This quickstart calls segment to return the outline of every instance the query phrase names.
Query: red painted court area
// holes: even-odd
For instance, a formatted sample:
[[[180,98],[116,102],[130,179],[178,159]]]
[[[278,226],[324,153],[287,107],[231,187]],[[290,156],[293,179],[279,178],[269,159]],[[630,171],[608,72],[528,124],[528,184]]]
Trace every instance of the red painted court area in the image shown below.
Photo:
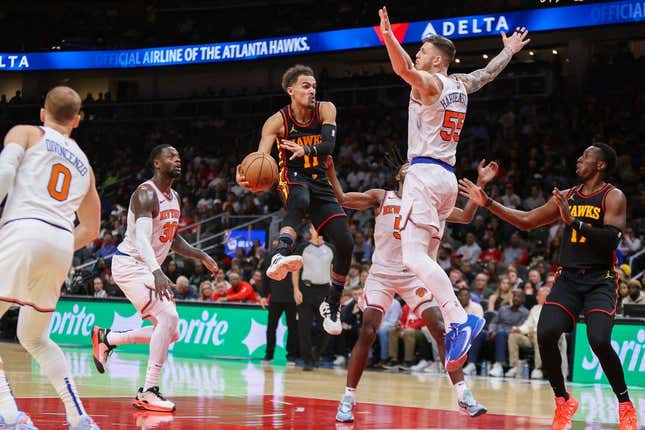
[[[86,409],[103,429],[238,429],[261,428],[290,429],[455,429],[550,429],[549,420],[529,417],[489,414],[476,418],[469,418],[457,412],[431,409],[361,403],[357,410],[355,423],[341,424],[335,422],[337,401],[313,399],[298,397],[282,397],[278,399],[269,395],[255,398],[231,397],[218,398],[176,397],[177,412],[173,414],[154,413],[136,410],[131,406],[129,398],[84,398]],[[64,428],[65,417],[61,401],[56,398],[19,399],[20,408],[29,412],[35,424],[42,430]]]

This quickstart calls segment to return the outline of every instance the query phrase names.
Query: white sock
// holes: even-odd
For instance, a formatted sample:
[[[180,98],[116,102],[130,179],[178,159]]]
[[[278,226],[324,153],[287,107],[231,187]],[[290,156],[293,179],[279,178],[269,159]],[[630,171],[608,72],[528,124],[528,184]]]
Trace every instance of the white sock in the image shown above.
[[[355,395],[356,388],[347,387],[346,385],[345,390],[345,396],[351,396],[353,402],[355,403],[356,400]]]
[[[3,368],[3,363],[0,356],[0,415],[7,424],[15,422],[19,411],[14,397]]]
[[[41,313],[29,307],[23,307],[20,311],[17,332],[22,345],[36,360],[54,387],[64,404],[68,422],[73,427],[77,426],[81,416],[86,414],[82,403],[76,391],[68,364],[62,351],[49,337],[48,329],[52,313]]]
[[[454,388],[457,395],[457,400],[462,400],[464,395],[465,390],[469,388],[468,387],[465,382],[465,381],[462,380],[454,384]]]
[[[143,389],[145,391],[152,387],[159,385],[160,374],[163,367],[163,363],[159,364],[159,363],[149,363],[147,369],[145,383]]]
[[[440,307],[444,321],[448,321],[459,324],[463,323],[467,321],[467,314],[457,299],[451,300],[441,305]],[[446,333],[450,330],[450,324],[445,324]]]
[[[161,371],[166,359],[170,344],[177,330],[178,318],[174,305],[170,305],[173,307],[168,307],[162,310],[155,318],[157,323],[152,331],[150,339],[150,350],[148,363],[145,382],[144,391],[154,386],[158,386]]]
[[[115,346],[126,344],[149,344],[154,328],[153,326],[148,326],[143,328],[121,332],[110,331],[107,336],[107,340],[110,345]]]

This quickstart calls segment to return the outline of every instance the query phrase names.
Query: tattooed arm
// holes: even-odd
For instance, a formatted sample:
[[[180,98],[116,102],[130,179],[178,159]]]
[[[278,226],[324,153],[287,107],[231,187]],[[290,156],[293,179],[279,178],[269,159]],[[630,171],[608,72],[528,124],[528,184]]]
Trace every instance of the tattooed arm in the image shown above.
[[[502,31],[502,36],[504,47],[502,51],[488,63],[485,68],[476,70],[468,74],[453,74],[451,76],[461,81],[466,88],[468,94],[474,93],[490,82],[494,80],[509,63],[513,55],[520,51],[524,46],[530,42],[530,39],[526,39],[528,32],[523,26],[521,29],[519,28],[509,37]]]

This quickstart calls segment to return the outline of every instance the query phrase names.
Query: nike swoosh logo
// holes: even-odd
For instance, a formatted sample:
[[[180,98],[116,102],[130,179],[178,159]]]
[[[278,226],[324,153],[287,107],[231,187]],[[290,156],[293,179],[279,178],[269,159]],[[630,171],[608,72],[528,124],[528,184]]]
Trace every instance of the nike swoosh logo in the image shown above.
[[[468,340],[469,342],[472,334],[472,328],[468,326],[463,329],[466,333],[467,332],[468,336]]]
[[[160,204],[164,203],[166,201],[164,200],[160,200],[159,203]]]

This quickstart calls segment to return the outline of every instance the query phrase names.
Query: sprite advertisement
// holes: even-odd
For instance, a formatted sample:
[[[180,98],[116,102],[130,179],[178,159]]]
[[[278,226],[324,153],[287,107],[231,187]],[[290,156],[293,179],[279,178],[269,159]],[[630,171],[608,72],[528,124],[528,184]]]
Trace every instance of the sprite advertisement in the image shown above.
[[[621,324],[617,323],[613,326],[611,345],[618,355],[623,367],[628,387],[645,387],[645,324]],[[587,328],[585,323],[577,323],[576,327],[573,370],[573,381],[583,383],[600,383],[609,384],[598,359],[591,349],[587,339]]]
[[[179,356],[190,357],[256,358],[260,359],[264,357],[266,342],[266,332],[268,312],[258,307],[219,306],[207,303],[192,305],[177,303],[177,309],[179,316],[179,339],[170,346],[171,353]],[[137,329],[151,324],[147,321],[143,321],[139,314],[128,301],[99,301],[71,299],[62,298],[58,303],[50,324],[50,334],[53,341],[64,346],[76,346],[91,347],[91,333],[94,325],[121,331]],[[284,360],[286,343],[286,326],[282,317],[277,328],[275,358]],[[148,352],[148,345],[121,345],[118,350],[124,352]]]

